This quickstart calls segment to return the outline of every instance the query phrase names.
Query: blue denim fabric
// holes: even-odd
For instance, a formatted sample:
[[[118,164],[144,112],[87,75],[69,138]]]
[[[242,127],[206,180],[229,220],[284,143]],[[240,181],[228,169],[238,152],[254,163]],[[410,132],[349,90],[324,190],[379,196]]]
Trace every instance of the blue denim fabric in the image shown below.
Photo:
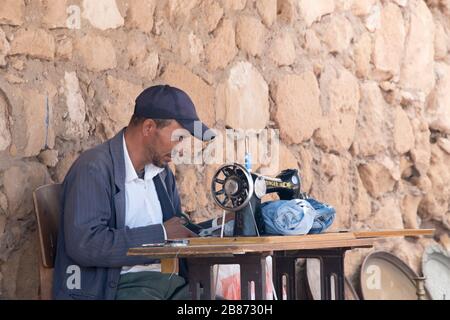
[[[312,198],[306,199],[281,200],[262,203],[261,210],[265,226],[265,233],[279,235],[290,235],[313,234],[321,233],[330,227],[334,220],[336,212],[334,208],[326,204],[320,202]]]
[[[313,225],[314,219],[316,214],[314,209],[306,200],[294,199],[292,200],[288,200],[272,201],[266,202],[261,205],[261,210],[265,226],[265,233],[279,235],[294,235],[307,234]]]
[[[328,204],[322,203],[312,198],[304,199],[308,201],[316,211],[316,216],[314,220],[313,226],[309,232],[309,234],[315,234],[322,233],[330,227],[334,221],[336,214],[336,212],[334,208]]]

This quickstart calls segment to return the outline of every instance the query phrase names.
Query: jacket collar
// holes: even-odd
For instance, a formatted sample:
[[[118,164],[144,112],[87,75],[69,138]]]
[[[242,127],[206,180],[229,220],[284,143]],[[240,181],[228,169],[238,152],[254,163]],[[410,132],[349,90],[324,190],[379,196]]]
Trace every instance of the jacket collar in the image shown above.
[[[119,190],[125,190],[125,165],[123,145],[123,136],[126,128],[124,128],[110,140],[110,149],[112,157],[114,172],[115,183]]]
[[[165,221],[169,219],[174,216],[176,212],[171,199],[166,188],[164,180],[161,177],[161,175],[156,175],[153,179],[159,200],[160,200],[161,207],[163,215],[163,221]]]

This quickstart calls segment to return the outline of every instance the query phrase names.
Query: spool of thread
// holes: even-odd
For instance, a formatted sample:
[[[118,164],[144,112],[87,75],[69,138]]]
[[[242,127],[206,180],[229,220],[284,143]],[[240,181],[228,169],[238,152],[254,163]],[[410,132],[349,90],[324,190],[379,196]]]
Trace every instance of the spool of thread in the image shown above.
[[[245,164],[245,168],[246,168],[248,172],[250,172],[252,171],[252,167],[251,166],[252,162],[251,155],[249,151],[249,138],[247,135],[245,138],[245,156],[244,160]]]
[[[252,162],[250,153],[246,153],[245,156],[245,168],[246,168],[248,172],[251,172],[252,171],[252,167],[251,162]]]

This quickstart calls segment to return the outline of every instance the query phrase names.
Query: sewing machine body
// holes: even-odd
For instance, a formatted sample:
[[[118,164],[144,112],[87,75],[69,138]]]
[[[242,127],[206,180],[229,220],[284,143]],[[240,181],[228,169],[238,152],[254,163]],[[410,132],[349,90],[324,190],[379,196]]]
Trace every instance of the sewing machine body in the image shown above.
[[[270,193],[277,193],[280,200],[289,200],[297,198],[304,198],[305,196],[301,191],[301,180],[297,169],[290,169],[284,170],[274,178],[264,176],[250,172],[243,166],[237,163],[224,165],[218,169],[213,177],[211,185],[211,190],[214,201],[222,209],[235,212],[235,219],[233,236],[257,236],[264,232],[264,227],[263,218],[261,212],[261,201],[264,196]]]

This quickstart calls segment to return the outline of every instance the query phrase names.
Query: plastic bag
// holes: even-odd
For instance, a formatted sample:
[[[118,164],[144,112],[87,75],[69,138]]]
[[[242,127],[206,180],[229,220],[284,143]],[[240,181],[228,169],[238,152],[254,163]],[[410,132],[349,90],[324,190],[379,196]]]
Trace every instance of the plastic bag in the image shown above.
[[[215,282],[216,290],[216,295],[221,297],[227,300],[241,300],[240,289],[241,284],[240,281],[240,269],[239,265],[215,265],[213,269],[213,281]],[[273,299],[272,271],[272,259],[270,256],[266,258],[266,295],[269,300]],[[251,297],[254,298],[255,297],[254,288],[252,288],[251,293]]]

